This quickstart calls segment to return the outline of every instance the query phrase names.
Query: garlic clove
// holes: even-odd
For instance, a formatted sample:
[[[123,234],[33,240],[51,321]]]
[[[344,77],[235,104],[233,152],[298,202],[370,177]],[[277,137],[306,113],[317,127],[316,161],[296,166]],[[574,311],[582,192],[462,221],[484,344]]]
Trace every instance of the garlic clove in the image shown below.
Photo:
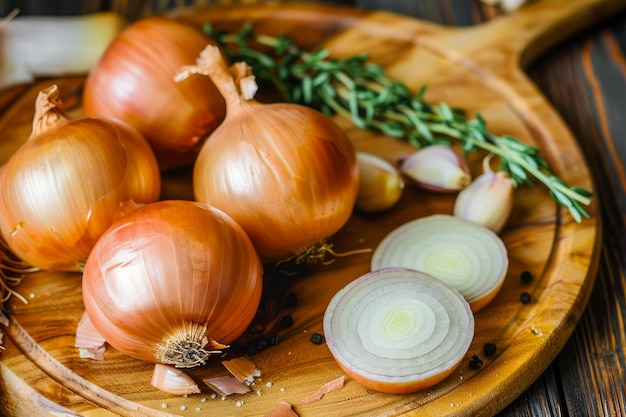
[[[151,384],[156,388],[164,392],[175,395],[180,395],[200,393],[201,392],[196,382],[188,375],[179,369],[169,365],[160,364],[156,364],[153,374]]]
[[[494,172],[489,165],[489,156],[483,162],[483,173],[476,178],[471,184],[459,193],[455,202],[453,213],[457,216],[486,227],[497,233],[501,231],[504,226],[513,207],[513,193],[514,187],[513,182],[504,171]]]
[[[357,198],[355,204],[356,208],[364,212],[373,212],[387,209],[395,205],[401,197],[404,186],[404,182],[400,173],[393,165],[384,159],[376,155],[358,150],[357,155],[357,159],[359,167],[359,186]]]
[[[458,191],[466,187],[471,181],[470,170],[463,158],[449,147],[445,145],[432,145],[415,152],[403,160],[400,167],[401,172],[415,182],[416,185],[429,190],[441,192],[453,192]]]

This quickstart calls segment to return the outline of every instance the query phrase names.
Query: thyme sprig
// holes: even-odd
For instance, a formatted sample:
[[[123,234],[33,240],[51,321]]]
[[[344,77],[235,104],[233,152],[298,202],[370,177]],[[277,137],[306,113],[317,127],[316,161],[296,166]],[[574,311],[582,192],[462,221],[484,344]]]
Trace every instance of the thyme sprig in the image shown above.
[[[380,132],[388,136],[404,139],[417,148],[438,144],[451,144],[452,139],[460,142],[464,153],[482,150],[497,156],[499,160],[499,169],[507,173],[516,187],[522,184],[532,184],[534,179],[545,185],[556,202],[567,208],[577,223],[590,216],[582,206],[590,203],[591,192],[579,187],[571,187],[551,172],[548,164],[538,148],[522,142],[509,135],[498,136],[487,130],[486,122],[479,113],[471,120],[463,110],[449,107],[445,102],[431,104],[424,99],[425,85],[414,95],[403,82],[391,79],[381,67],[369,61],[366,53],[340,59],[330,57],[329,51],[321,47],[309,53],[298,47],[291,38],[283,34],[277,37],[254,33],[251,24],[245,24],[239,32],[215,31],[208,24],[205,29],[220,45],[231,62],[243,61],[250,65],[258,81],[272,83],[286,101],[306,105],[331,116],[338,114],[350,120],[359,128]]]

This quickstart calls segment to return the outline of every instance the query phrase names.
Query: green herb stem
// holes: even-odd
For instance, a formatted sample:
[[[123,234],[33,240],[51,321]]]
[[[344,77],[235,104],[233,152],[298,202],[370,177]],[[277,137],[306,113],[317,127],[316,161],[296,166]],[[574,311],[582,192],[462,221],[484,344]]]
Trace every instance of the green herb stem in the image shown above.
[[[330,115],[338,115],[352,121],[357,127],[382,133],[389,136],[406,140],[416,148],[437,144],[450,144],[450,138],[459,141],[465,154],[481,150],[497,156],[500,163],[499,170],[506,172],[516,187],[523,183],[532,184],[532,177],[544,185],[557,203],[567,208],[577,223],[590,216],[582,206],[590,204],[591,193],[583,188],[569,186],[551,172],[539,149],[507,135],[499,136],[487,131],[485,120],[479,114],[470,120],[462,110],[449,107],[445,102],[434,104],[424,101],[425,86],[414,95],[406,85],[387,76],[383,68],[369,61],[367,55],[362,54],[340,59],[331,58],[328,50],[322,48],[309,52],[299,49],[288,36],[273,37],[254,33],[251,25],[247,24],[238,33],[216,32],[207,24],[206,30],[220,45],[232,62],[243,61],[250,65],[257,79],[272,83],[286,101],[307,105]]]

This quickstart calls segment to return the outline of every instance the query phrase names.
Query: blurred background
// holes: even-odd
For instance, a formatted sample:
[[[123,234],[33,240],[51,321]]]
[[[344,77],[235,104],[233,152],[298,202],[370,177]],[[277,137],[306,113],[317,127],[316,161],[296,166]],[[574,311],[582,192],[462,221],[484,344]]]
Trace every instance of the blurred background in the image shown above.
[[[291,0],[54,0],[0,0],[0,16],[5,16],[15,9],[19,9],[21,15],[38,15],[55,16],[85,14],[105,10],[115,10],[121,13],[127,20],[133,20],[146,15],[162,12],[175,8],[220,3],[240,4],[285,2]],[[317,0],[317,2],[360,7],[366,9],[382,9],[396,12],[415,17],[426,17],[430,20],[464,26],[473,24],[477,21],[483,21],[497,13],[497,9],[477,0],[457,0],[453,1],[423,0]]]

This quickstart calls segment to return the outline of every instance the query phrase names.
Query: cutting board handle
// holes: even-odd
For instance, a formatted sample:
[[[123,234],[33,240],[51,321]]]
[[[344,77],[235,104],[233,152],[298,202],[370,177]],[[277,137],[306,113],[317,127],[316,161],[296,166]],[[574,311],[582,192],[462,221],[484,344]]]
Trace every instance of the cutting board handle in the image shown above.
[[[500,16],[482,25],[478,25],[471,31],[463,31],[462,36],[467,37],[472,32],[481,41],[474,44],[486,50],[492,47],[498,49],[504,49],[513,55],[518,57],[520,66],[525,67],[543,53],[555,45],[608,18],[626,9],[626,0],[540,0],[530,2],[509,14]],[[465,43],[469,46],[470,39],[466,39]]]

